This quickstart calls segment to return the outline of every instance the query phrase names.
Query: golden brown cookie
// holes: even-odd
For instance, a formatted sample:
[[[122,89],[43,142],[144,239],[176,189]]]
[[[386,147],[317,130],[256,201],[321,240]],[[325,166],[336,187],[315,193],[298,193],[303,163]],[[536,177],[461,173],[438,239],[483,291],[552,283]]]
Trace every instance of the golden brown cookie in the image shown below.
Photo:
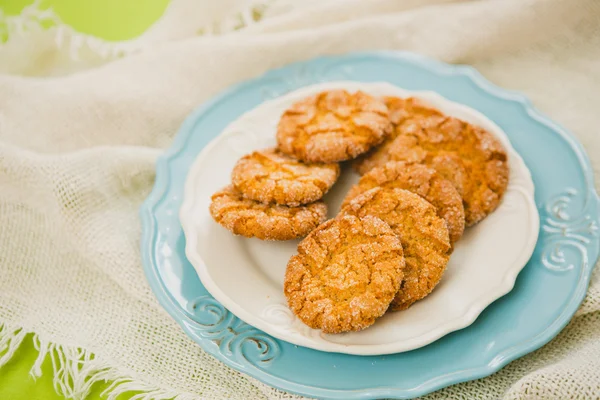
[[[386,98],[386,100],[394,127],[394,131],[384,143],[355,164],[358,171],[362,174],[389,161],[407,161],[425,164],[435,168],[440,174],[453,183],[463,198],[466,226],[470,226],[480,221],[497,207],[508,185],[509,170],[507,154],[501,143],[488,131],[456,118],[447,116],[415,99]]]
[[[237,163],[232,172],[232,184],[243,193],[244,197],[264,203],[274,203],[283,205],[294,206],[311,203],[322,198],[335,182],[339,176],[340,168],[337,163],[325,164],[304,164],[274,149],[267,149],[260,151],[256,151],[241,158]]]
[[[312,203],[304,206],[292,207],[277,205],[269,205],[244,198],[241,193],[230,184],[213,195],[210,207],[210,212],[215,221],[235,234],[247,237],[256,237],[263,240],[287,240],[304,237],[326,219],[327,207],[323,202]]]
[[[451,243],[456,242],[463,234],[465,223],[464,210],[461,197],[451,182],[444,178],[433,169],[421,164],[414,164],[390,161],[381,167],[373,169],[361,177],[360,181],[352,187],[344,200],[342,207],[346,206],[350,201],[362,193],[375,187],[398,188],[408,190],[426,199],[437,209],[437,214],[445,220],[448,228]]]
[[[418,195],[403,189],[388,187],[376,187],[358,195],[341,212],[362,217],[369,215],[378,217],[387,222],[400,239],[403,247],[405,260],[404,280],[390,307],[391,310],[401,310],[407,308],[416,301],[421,299],[428,295],[439,282],[446,267],[451,249],[448,231],[444,220],[437,215],[435,207]]]
[[[388,111],[386,105],[381,101],[361,91],[351,94],[344,90],[331,90],[314,95],[292,105],[282,116],[277,129],[277,140],[279,148],[282,152],[306,162],[320,162],[327,163],[343,161],[355,158],[381,143],[391,130],[391,125],[388,119]]]
[[[357,217],[349,215],[341,215],[324,223],[303,240],[298,247],[298,254],[292,257],[287,266],[284,284],[284,290],[290,309],[307,325],[327,333],[336,333],[361,330],[373,324],[376,318],[384,314],[399,288],[403,275],[404,261],[401,243],[388,224],[373,216]]]

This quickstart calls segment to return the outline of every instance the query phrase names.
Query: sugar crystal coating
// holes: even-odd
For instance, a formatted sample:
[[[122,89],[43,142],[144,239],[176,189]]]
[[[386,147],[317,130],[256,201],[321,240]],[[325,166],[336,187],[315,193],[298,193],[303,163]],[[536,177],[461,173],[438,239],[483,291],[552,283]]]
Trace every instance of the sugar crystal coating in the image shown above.
[[[341,212],[360,217],[371,215],[379,218],[386,222],[399,237],[403,247],[406,266],[402,284],[391,305],[391,310],[402,310],[428,295],[439,282],[446,267],[451,249],[448,231],[444,220],[437,215],[436,210],[430,203],[418,195],[403,189],[391,187],[376,187],[358,195]]]
[[[445,179],[435,170],[424,165],[391,161],[381,167],[375,168],[363,175],[358,183],[352,187],[344,200],[342,207],[348,204],[353,199],[364,192],[378,186],[405,189],[417,194],[431,203],[437,210],[438,215],[444,219],[449,231],[451,244],[455,242],[463,235],[465,223],[464,210],[461,197],[451,182]]]
[[[425,164],[435,169],[444,177],[453,183],[463,199],[465,214],[466,226],[474,225],[496,209],[508,185],[509,174],[508,159],[506,152],[499,140],[486,130],[456,118],[448,116],[414,98],[405,99],[390,97],[385,99],[390,112],[390,117],[395,129],[382,145],[356,162],[355,167],[362,174],[389,161],[406,161]]]
[[[230,184],[213,195],[209,210],[215,221],[235,234],[247,237],[256,237],[263,240],[287,240],[304,237],[326,219],[327,208],[324,202],[316,202],[304,206],[292,207],[277,205],[269,205],[244,198],[241,193]]]
[[[304,239],[298,246],[298,254],[292,257],[287,266],[284,284],[284,290],[290,309],[307,325],[327,333],[336,333],[361,330],[373,324],[377,318],[384,314],[399,288],[403,275],[404,262],[402,246],[399,239],[385,222],[374,216],[359,217],[348,215],[341,215],[324,223]]]
[[[265,203],[272,203],[291,206],[311,203],[321,199],[336,181],[340,173],[340,166],[335,163],[326,164],[320,163],[305,164],[282,153],[275,149],[267,149],[260,151],[256,151],[241,158],[237,163],[232,172],[232,184],[243,193],[244,197]]]
[[[277,133],[278,146],[281,151],[306,162],[323,162],[327,163],[343,161],[355,158],[381,143],[390,132],[391,126],[386,105],[381,101],[361,91],[351,94],[344,90],[333,90],[320,93],[297,102],[284,112],[279,123]]]

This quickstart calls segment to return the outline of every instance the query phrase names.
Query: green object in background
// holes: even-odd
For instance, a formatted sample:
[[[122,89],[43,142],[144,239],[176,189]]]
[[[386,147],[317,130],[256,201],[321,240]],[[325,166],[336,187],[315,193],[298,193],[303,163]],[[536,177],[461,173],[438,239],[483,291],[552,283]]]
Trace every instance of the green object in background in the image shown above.
[[[25,5],[30,5],[33,1],[29,0],[0,0],[0,9],[8,15],[18,15],[21,11]]]
[[[0,399],[7,400],[64,400],[64,397],[57,394],[53,386],[53,372],[51,362],[48,357],[42,365],[42,376],[35,380],[28,374],[38,355],[38,351],[33,347],[32,335],[27,335],[22,345],[13,357],[4,367],[0,368]],[[102,400],[101,394],[109,385],[109,383],[98,383],[94,385],[90,394],[85,400]],[[120,396],[118,400],[125,400],[136,393]]]
[[[112,41],[132,39],[140,35],[162,15],[170,0],[41,0],[40,9],[46,9],[51,7],[64,23],[72,27],[77,31]],[[0,0],[0,8],[8,15],[18,15],[25,6],[32,4],[34,0]]]

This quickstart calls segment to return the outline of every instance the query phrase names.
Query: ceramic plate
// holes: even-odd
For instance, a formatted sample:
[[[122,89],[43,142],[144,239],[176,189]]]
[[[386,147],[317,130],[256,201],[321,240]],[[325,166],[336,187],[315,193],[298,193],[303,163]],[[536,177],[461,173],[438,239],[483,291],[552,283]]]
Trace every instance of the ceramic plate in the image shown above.
[[[335,399],[413,398],[452,384],[489,375],[509,362],[538,348],[555,336],[567,323],[583,300],[598,253],[599,199],[594,190],[590,163],[580,144],[568,133],[535,110],[523,96],[494,87],[469,67],[448,65],[408,53],[375,52],[323,58],[290,65],[236,86],[203,105],[186,120],[169,151],[158,161],[155,187],[140,210],[143,225],[141,245],[143,265],[150,285],[160,302],[190,337],[205,350],[227,364],[272,386],[311,397]],[[535,187],[535,200],[540,216],[539,238],[532,256],[517,278],[513,290],[487,307],[469,327],[451,333],[426,346],[411,351],[381,356],[362,356],[323,352],[292,344],[269,335],[243,322],[210,295],[185,256],[185,239],[178,217],[182,202],[185,180],[193,162],[204,147],[230,123],[267,100],[315,83],[342,80],[369,82],[384,81],[409,90],[433,91],[452,101],[469,106],[485,115],[503,130],[530,170]]]
[[[186,240],[186,254],[209,293],[226,308],[247,323],[273,336],[291,343],[320,350],[363,355],[389,354],[421,347],[452,331],[462,328],[472,323],[482,310],[512,288],[517,275],[530,258],[538,238],[539,222],[531,176],[521,157],[513,150],[505,133],[495,124],[480,113],[468,107],[450,101],[432,92],[408,92],[388,83],[334,82],[311,85],[263,103],[229,124],[220,135],[205,147],[192,166],[188,175],[180,217]],[[283,111],[299,100],[324,90],[340,88],[351,91],[362,90],[377,96],[416,96],[446,113],[483,127],[497,136],[508,150],[511,174],[509,186],[501,204],[493,214],[467,232],[457,244],[442,280],[431,295],[403,312],[388,313],[366,330],[339,335],[328,335],[304,325],[289,309],[283,291],[283,281],[287,262],[296,251],[298,241],[274,242],[235,236],[212,220],[208,210],[211,194],[230,183],[231,171],[240,156],[262,148],[274,146],[276,126]],[[325,199],[331,216],[336,215],[343,198],[359,177],[349,167]]]

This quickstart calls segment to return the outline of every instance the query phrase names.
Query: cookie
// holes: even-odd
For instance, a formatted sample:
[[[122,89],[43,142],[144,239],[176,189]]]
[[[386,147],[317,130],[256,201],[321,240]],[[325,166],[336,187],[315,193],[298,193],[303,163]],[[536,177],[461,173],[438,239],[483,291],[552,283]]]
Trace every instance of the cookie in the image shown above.
[[[381,101],[361,91],[351,94],[344,90],[331,90],[314,95],[296,103],[283,114],[277,127],[277,140],[279,149],[286,154],[306,162],[319,162],[326,163],[337,162],[353,159],[381,143],[391,130],[391,125],[388,119],[388,111],[386,105]]]
[[[247,237],[256,237],[263,240],[287,240],[304,237],[326,219],[327,207],[323,202],[312,203],[304,206],[292,207],[277,205],[269,205],[244,198],[239,191],[230,185],[214,194],[210,206],[210,212],[215,221],[235,234]]]
[[[424,165],[392,161],[379,168],[375,168],[363,175],[358,183],[352,187],[344,200],[342,207],[346,205],[353,199],[362,193],[375,187],[396,188],[408,190],[419,195],[431,203],[437,210],[437,214],[445,220],[449,233],[451,243],[456,242],[463,234],[465,223],[464,210],[461,197],[451,182],[444,178],[435,170]]]
[[[368,215],[372,215],[379,218],[388,223],[401,240],[405,259],[404,279],[399,290],[391,304],[390,309],[395,310],[406,309],[412,304],[428,295],[439,282],[446,267],[451,250],[448,231],[444,220],[438,216],[435,207],[418,195],[407,190],[391,187],[376,187],[358,195],[341,212],[362,218]]]
[[[304,164],[274,149],[268,149],[260,151],[256,151],[241,158],[234,167],[232,174],[232,184],[247,198],[265,203],[274,203],[283,205],[294,206],[311,203],[321,199],[336,181],[340,173],[340,167],[337,163],[325,164]]]
[[[403,275],[404,261],[401,243],[388,224],[373,216],[358,217],[349,215],[341,215],[321,225],[301,242],[298,247],[298,254],[293,256],[288,263],[285,276],[284,289],[290,309],[307,325],[327,333],[336,333],[361,330],[373,324],[376,319],[384,314],[399,288]]]
[[[463,191],[463,183],[465,178],[466,170],[461,157],[454,153],[441,151],[437,154],[431,154],[421,147],[415,145],[415,139],[409,136],[398,136],[393,140],[385,143],[363,158],[358,159],[353,165],[359,174],[363,175],[374,169],[382,166],[391,161],[400,161],[410,163],[420,163],[436,169],[443,177],[451,182],[462,197]]]
[[[486,130],[456,118],[444,115],[433,108],[424,105],[416,99],[387,98],[386,100],[394,126],[394,130],[388,139],[378,148],[356,163],[355,166],[361,175],[390,161],[407,161],[425,164],[434,168],[443,176],[452,182],[462,196],[465,213],[466,226],[474,225],[496,209],[508,185],[509,170],[507,153],[498,139]]]

